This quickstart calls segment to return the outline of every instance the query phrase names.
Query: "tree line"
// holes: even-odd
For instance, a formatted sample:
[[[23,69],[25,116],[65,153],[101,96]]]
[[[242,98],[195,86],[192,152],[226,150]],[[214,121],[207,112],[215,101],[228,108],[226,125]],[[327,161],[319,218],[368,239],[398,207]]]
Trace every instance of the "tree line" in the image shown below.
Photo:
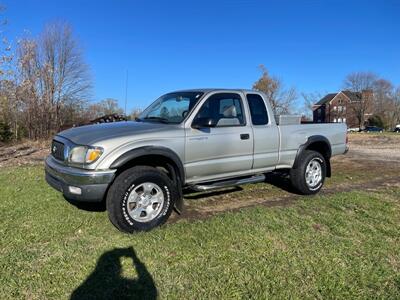
[[[4,36],[0,51],[0,141],[18,140],[22,138],[35,139],[47,139],[62,128],[70,127],[109,114],[123,114],[123,110],[118,105],[118,101],[110,98],[95,103],[91,102],[92,88],[92,81],[89,67],[84,60],[83,54],[69,24],[61,22],[54,22],[46,25],[43,31],[36,37],[24,37],[18,40],[14,50]],[[7,26],[4,21],[0,26]]]
[[[77,40],[74,36],[71,28],[67,23],[57,22],[46,25],[43,31],[36,37],[24,37],[19,39],[14,50],[6,38],[1,36],[0,57],[0,141],[17,140],[23,138],[36,139],[47,139],[61,129],[84,123],[108,114],[123,114],[123,110],[118,105],[118,101],[110,98],[94,103],[90,101],[93,87],[89,68],[84,59],[82,51]],[[386,128],[392,128],[400,122],[400,87],[396,87],[393,83],[371,72],[356,72],[348,75],[343,81],[342,88],[352,91],[357,92],[367,89],[373,90],[373,99],[371,104],[362,100],[354,106],[355,113],[361,119],[367,107],[373,107],[374,114],[371,118]],[[265,93],[276,114],[300,113],[310,118],[312,105],[324,96],[323,92],[305,93],[299,94],[295,87],[286,87],[281,79],[271,75],[265,66],[260,66],[261,75],[254,83],[252,88]],[[131,113],[131,118],[136,117],[141,109],[136,109]],[[298,100],[301,95],[305,107],[299,107]],[[0,22],[0,27],[6,26],[6,22]]]
[[[360,127],[362,127],[366,112],[372,112],[372,116],[367,119],[368,125],[375,125],[387,129],[394,129],[396,125],[400,123],[400,86],[395,86],[390,80],[383,78],[372,72],[353,72],[346,77],[343,83],[343,89],[350,90],[356,92],[361,92],[364,90],[371,90],[373,95],[371,99],[365,98],[360,99],[353,107],[353,112],[358,120]]]
[[[85,63],[81,52],[69,26],[63,23],[54,23],[46,26],[42,33],[36,38],[26,37],[19,39],[15,50],[11,52],[9,47],[3,49],[3,58],[7,57],[6,61],[8,65],[2,65],[0,69],[9,71],[1,73],[0,88],[0,104],[1,122],[12,129],[14,140],[25,136],[31,139],[47,138],[58,128],[69,122],[77,120],[83,112],[91,91],[92,85],[88,67]]]
[[[349,73],[344,79],[341,87],[337,92],[340,90],[347,90],[360,93],[366,90],[372,91],[372,98],[362,98],[351,106],[352,111],[358,120],[361,128],[364,124],[366,112],[372,112],[372,116],[367,119],[368,125],[375,125],[387,129],[394,129],[397,124],[400,124],[400,86],[395,86],[390,80],[383,78],[372,72],[365,72],[362,71]],[[301,93],[303,105],[296,105],[296,100],[300,97],[295,87],[286,88],[282,80],[275,76],[270,75],[264,65],[260,65],[261,76],[253,85],[253,89],[264,92],[270,102],[275,114],[282,114],[295,113],[300,114],[307,119],[312,121],[312,106],[325,96],[328,92],[321,92]]]

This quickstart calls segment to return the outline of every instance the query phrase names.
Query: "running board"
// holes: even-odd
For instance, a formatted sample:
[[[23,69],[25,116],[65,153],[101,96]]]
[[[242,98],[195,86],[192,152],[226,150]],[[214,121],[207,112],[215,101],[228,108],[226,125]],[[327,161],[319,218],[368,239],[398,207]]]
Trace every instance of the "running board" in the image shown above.
[[[190,186],[190,190],[191,189],[195,191],[200,192],[215,190],[227,187],[236,186],[245,184],[262,182],[266,179],[265,175],[261,174],[250,177],[238,179],[232,179],[224,181],[220,181],[208,184],[196,185]]]

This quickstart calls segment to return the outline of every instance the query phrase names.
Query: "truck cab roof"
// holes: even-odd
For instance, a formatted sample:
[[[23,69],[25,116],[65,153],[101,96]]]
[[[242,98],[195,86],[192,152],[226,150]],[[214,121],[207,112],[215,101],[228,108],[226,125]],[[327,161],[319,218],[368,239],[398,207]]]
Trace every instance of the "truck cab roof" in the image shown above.
[[[205,93],[216,92],[239,92],[250,93],[248,92],[255,93],[261,93],[258,91],[249,89],[231,88],[233,89],[223,88],[200,88],[196,89],[187,89],[174,91],[174,93],[177,92],[201,92]]]

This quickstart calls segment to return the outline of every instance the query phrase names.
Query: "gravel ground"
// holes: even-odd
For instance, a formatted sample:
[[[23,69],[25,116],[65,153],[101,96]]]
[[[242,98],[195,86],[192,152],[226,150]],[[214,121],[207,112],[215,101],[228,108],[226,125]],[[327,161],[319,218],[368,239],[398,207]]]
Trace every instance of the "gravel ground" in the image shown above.
[[[367,159],[380,160],[400,162],[400,134],[376,134],[372,135],[365,133],[359,134],[349,134],[350,148],[349,154],[351,157],[356,156],[362,156]]]

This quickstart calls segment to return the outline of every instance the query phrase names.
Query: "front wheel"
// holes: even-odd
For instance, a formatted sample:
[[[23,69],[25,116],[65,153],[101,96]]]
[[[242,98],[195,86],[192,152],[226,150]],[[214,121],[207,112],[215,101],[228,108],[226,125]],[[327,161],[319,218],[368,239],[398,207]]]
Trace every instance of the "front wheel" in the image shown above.
[[[319,153],[315,151],[306,150],[301,156],[299,165],[295,169],[291,169],[290,173],[290,177],[292,185],[300,194],[307,195],[314,194],[318,193],[323,186],[326,174],[326,162],[324,157]]]
[[[144,166],[137,166],[122,172],[115,180],[108,192],[106,202],[108,212],[110,221],[121,231],[131,233],[135,231],[146,231],[161,225],[166,222],[172,211],[177,195],[176,188],[173,187],[173,183],[166,174],[152,167]]]

